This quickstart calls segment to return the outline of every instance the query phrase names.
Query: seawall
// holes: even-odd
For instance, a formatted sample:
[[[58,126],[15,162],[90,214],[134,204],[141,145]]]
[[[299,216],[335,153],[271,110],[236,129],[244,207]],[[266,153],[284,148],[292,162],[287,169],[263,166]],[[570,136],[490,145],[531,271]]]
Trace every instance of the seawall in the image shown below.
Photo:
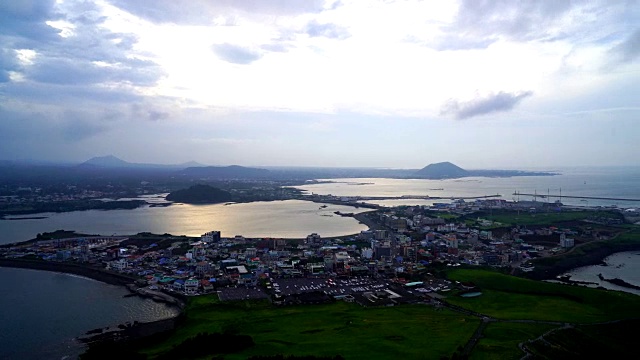
[[[0,261],[0,267],[5,267],[22,268],[38,270],[58,272],[72,274],[82,276],[110,284],[122,286],[137,282],[138,278],[119,273],[111,272],[101,268],[69,263],[53,262],[40,260],[22,259],[10,259],[2,258]]]

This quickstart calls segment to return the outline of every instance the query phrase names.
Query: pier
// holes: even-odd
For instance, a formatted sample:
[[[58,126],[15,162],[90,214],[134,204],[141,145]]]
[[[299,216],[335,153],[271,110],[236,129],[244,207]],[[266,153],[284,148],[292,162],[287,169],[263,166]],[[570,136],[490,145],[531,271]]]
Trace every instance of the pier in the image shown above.
[[[561,199],[561,198],[584,199],[603,200],[622,201],[631,201],[640,202],[640,199],[622,198],[603,197],[585,196],[575,196],[565,195],[549,194],[545,195],[541,194],[536,194],[522,193],[516,192],[511,195],[518,196],[530,196],[536,198],[557,198]]]

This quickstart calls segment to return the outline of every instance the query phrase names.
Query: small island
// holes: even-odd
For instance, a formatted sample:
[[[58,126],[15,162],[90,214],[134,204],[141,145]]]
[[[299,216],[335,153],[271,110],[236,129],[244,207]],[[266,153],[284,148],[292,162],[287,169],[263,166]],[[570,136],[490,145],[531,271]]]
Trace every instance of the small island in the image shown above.
[[[231,193],[208,185],[198,184],[185,189],[178,190],[170,193],[166,196],[166,200],[176,202],[192,204],[208,204],[223,203],[233,201],[233,197]]]

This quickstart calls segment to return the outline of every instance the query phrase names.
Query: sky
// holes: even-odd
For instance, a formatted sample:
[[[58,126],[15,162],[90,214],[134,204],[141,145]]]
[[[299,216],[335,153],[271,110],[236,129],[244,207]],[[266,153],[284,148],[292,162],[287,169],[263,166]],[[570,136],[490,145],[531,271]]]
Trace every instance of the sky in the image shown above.
[[[551,168],[563,166],[640,165],[640,3],[630,0],[553,1],[469,0],[457,1],[237,0],[85,0],[18,0],[0,2],[0,159],[81,162],[95,156],[114,155],[126,161],[169,164],[195,161],[209,165],[421,168],[429,163],[449,161],[466,168]]]

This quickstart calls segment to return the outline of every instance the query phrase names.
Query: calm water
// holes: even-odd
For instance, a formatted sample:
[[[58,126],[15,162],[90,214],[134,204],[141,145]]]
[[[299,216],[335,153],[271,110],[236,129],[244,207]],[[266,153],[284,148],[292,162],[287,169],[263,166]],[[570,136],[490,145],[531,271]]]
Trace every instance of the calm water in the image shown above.
[[[315,232],[325,237],[355,234],[368,228],[352,218],[333,215],[334,211],[359,213],[367,209],[327,204],[327,208],[320,208],[321,204],[306,201],[288,200],[284,201],[246,203],[227,205],[222,204],[204,205],[175,204],[168,207],[143,207],[132,210],[94,210],[64,213],[47,213],[27,216],[46,216],[46,219],[0,220],[0,244],[27,240],[35,237],[38,233],[54,231],[58,229],[73,230],[84,233],[107,235],[129,235],[141,232],[166,233],[177,235],[198,236],[212,230],[220,230],[223,236],[231,237],[238,235],[255,237],[301,238]]]
[[[84,347],[72,339],[91,329],[119,324],[128,321],[153,321],[177,315],[178,311],[174,308],[145,299],[134,297],[122,298],[128,291],[123,288],[76,276],[52,272],[23,269],[0,268],[0,282],[4,289],[0,297],[0,359],[60,359],[67,355],[73,358],[83,351]]]
[[[310,193],[344,196],[382,196],[427,195],[434,197],[469,197],[500,194],[504,200],[518,200],[518,196],[511,195],[517,191],[521,193],[559,194],[562,188],[562,195],[625,198],[640,199],[640,167],[613,167],[609,168],[575,168],[557,170],[562,174],[555,176],[528,176],[504,178],[470,178],[441,180],[361,178],[355,179],[326,179],[337,182],[301,186],[297,187]],[[596,206],[616,205],[622,207],[640,207],[640,202],[600,200],[586,200],[562,198],[562,202],[569,205]],[[430,205],[430,201],[404,200],[370,201],[390,206],[403,204]],[[519,200],[532,200],[531,197],[520,196]],[[551,201],[558,200],[552,196]],[[547,199],[538,199],[539,202]]]
[[[604,259],[607,266],[598,265],[581,267],[567,273],[571,280],[589,282],[595,283],[595,285],[587,285],[593,287],[601,286],[608,289],[624,291],[640,295],[640,290],[637,290],[619,286],[599,279],[598,274],[602,274],[603,277],[607,279],[618,278],[636,286],[640,286],[640,252],[636,251],[622,252],[614,254]]]

